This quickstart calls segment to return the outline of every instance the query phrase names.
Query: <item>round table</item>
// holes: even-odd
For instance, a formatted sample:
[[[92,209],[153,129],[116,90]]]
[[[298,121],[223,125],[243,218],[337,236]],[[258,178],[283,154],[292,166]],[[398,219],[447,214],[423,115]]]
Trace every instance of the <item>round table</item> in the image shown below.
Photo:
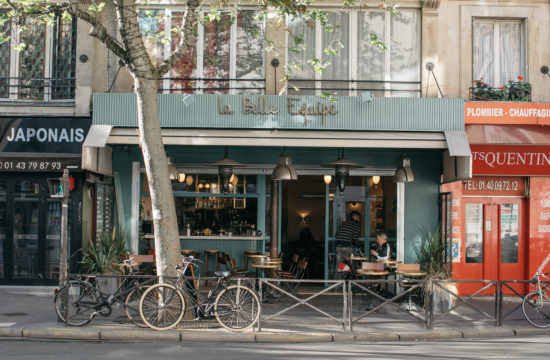
[[[396,271],[396,274],[409,277],[423,277],[427,275],[427,273],[425,272],[419,271],[419,272],[401,271]]]
[[[356,272],[358,275],[369,276],[385,276],[389,274],[389,272],[384,270],[367,270],[360,269],[356,270]]]

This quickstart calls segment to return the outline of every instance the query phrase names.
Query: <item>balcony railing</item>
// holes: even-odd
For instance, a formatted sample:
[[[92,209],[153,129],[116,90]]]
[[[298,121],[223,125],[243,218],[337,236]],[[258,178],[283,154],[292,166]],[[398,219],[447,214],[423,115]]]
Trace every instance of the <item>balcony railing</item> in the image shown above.
[[[194,93],[199,94],[264,94],[266,90],[266,82],[265,78],[251,79],[210,78],[188,78],[173,77],[161,79],[159,86],[159,93],[168,94],[190,94]]]
[[[363,92],[370,92],[376,97],[421,97],[421,82],[417,81],[389,81],[367,80],[325,80],[303,79],[289,79],[288,94],[307,95],[320,95],[325,91],[337,96],[356,96]]]
[[[73,100],[75,96],[75,86],[76,80],[74,77],[68,78],[28,78],[0,77],[0,100],[24,100],[43,101],[66,100]]]

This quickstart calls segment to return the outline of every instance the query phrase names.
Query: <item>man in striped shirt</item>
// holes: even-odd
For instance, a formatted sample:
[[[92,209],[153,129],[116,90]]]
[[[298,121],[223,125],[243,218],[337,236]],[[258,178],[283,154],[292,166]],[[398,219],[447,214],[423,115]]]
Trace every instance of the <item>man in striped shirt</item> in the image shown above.
[[[360,213],[356,211],[352,211],[349,216],[349,220],[342,223],[336,234],[336,240],[335,244],[336,248],[336,253],[337,267],[343,260],[343,258],[351,256],[354,247],[358,247],[358,239],[361,235],[361,231],[359,223],[360,219]]]

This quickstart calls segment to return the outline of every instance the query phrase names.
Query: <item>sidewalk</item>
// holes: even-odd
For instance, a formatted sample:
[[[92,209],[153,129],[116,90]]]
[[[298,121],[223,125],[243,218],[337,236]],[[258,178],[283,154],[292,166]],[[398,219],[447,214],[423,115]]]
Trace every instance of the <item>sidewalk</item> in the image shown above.
[[[466,307],[461,307],[451,314],[437,318],[433,330],[427,330],[424,324],[417,321],[405,311],[398,311],[392,306],[386,305],[378,311],[354,324],[353,331],[343,331],[341,323],[329,318],[305,305],[301,305],[292,310],[270,320],[263,319],[293,304],[289,299],[279,299],[273,304],[264,304],[261,322],[261,331],[230,332],[218,326],[215,320],[196,322],[183,322],[179,328],[167,331],[157,331],[139,328],[127,322],[122,309],[115,309],[110,317],[97,316],[91,323],[83,327],[68,327],[57,321],[53,301],[53,293],[45,296],[8,293],[6,289],[0,289],[0,338],[17,340],[26,339],[41,339],[133,342],[134,341],[207,342],[343,342],[388,341],[435,339],[481,338],[538,335],[550,335],[550,329],[540,329],[532,327],[522,317],[520,308],[507,317],[502,327],[495,327],[493,320],[483,318],[478,312]],[[343,307],[341,301],[341,295],[331,294],[311,303],[329,315],[341,320]],[[364,313],[364,305],[358,297],[353,313],[354,319]],[[480,307],[485,311],[494,305],[489,301]],[[518,305],[516,300],[507,305],[510,309]]]

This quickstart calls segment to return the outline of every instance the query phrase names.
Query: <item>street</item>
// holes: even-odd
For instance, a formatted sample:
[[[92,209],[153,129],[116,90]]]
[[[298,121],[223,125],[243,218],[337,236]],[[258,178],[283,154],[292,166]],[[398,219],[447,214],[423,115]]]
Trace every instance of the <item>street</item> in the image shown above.
[[[54,359],[58,360],[69,359],[149,359],[153,358],[172,359],[222,359],[226,360],[285,359],[336,359],[340,360],[375,359],[514,359],[522,358],[535,359],[548,359],[550,350],[547,336],[534,336],[530,337],[516,337],[493,339],[465,339],[453,341],[386,342],[368,343],[314,343],[292,344],[224,343],[105,343],[83,342],[0,341],[1,354],[0,359]]]

